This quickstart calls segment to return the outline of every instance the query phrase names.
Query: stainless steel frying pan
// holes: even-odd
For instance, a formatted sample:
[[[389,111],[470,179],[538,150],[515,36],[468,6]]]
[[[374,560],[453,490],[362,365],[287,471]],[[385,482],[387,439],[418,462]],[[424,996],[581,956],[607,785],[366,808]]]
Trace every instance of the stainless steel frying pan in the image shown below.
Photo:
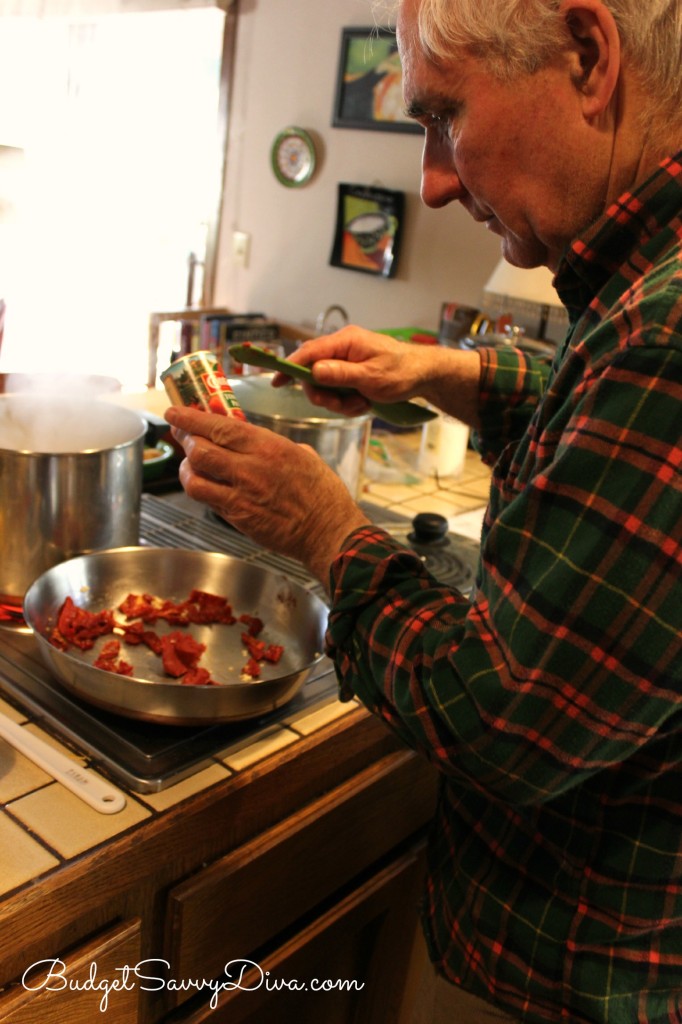
[[[163,548],[130,547],[114,549],[70,559],[46,571],[30,586],[24,601],[25,619],[36,635],[43,659],[62,685],[85,701],[125,716],[170,724],[202,724],[249,719],[281,707],[293,698],[322,654],[328,609],[319,598],[282,575],[223,554]],[[66,596],[86,610],[116,609],[129,593],[147,593],[176,601],[184,601],[195,588],[228,598],[236,616],[244,613],[260,617],[265,623],[261,638],[285,647],[280,663],[263,665],[260,679],[244,681],[239,675],[247,659],[241,640],[244,625],[193,625],[186,627],[206,648],[200,663],[220,685],[194,686],[174,681],[164,674],[159,658],[144,646],[121,645],[122,656],[134,666],[132,678],[95,668],[93,664],[107,636],[97,640],[92,651],[74,649],[64,652],[54,647],[48,639]],[[159,622],[150,627],[160,634],[178,628]]]

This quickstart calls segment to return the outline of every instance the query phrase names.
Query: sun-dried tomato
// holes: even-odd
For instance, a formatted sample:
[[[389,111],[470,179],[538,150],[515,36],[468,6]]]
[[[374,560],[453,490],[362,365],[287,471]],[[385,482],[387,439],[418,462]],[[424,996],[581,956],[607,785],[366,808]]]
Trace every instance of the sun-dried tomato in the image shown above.
[[[266,646],[265,642],[257,639],[248,633],[241,633],[241,640],[251,657],[258,661],[263,659]]]
[[[150,648],[154,653],[160,656],[162,651],[162,645],[161,638],[155,631],[144,629],[144,623],[140,621],[133,622],[116,622],[116,631],[121,633],[123,642],[131,646],[138,646],[143,644]]]
[[[151,630],[145,630],[143,633],[143,640],[146,645],[152,652],[158,656],[161,656],[163,649],[162,638],[155,632]]]
[[[125,643],[131,646],[136,646],[143,643],[144,624],[139,621],[133,622],[116,622],[116,631],[123,634],[122,638]]]
[[[56,648],[64,652],[68,650],[70,646],[69,642],[62,636],[57,627],[55,627],[48,636],[49,643]]]
[[[56,628],[56,633],[59,638],[84,650],[88,650],[92,648],[97,637],[113,632],[114,624],[113,612],[106,610],[94,613],[76,606],[71,597],[67,597],[62,606],[59,613]]]
[[[208,670],[201,667],[197,667],[186,672],[181,679],[182,684],[187,685],[219,685],[212,679]]]
[[[250,658],[242,670],[242,674],[250,676],[252,678],[259,678],[260,676],[261,670],[259,662],[254,658]]]
[[[252,636],[256,636],[261,632],[264,627],[263,621],[258,617],[247,614],[243,614],[239,616],[238,622],[247,625],[248,629],[248,633]]]
[[[284,646],[271,643],[265,649],[263,656],[264,660],[274,664],[278,663],[280,660],[284,651]]]
[[[161,655],[164,668],[167,674],[177,677],[182,675],[190,669],[196,668],[199,660],[205,649],[205,645],[198,642],[189,634],[176,631],[161,638]]]
[[[211,623],[232,624],[236,621],[230,604],[226,598],[196,589],[191,591],[190,595],[185,605],[191,622],[207,624]]]
[[[108,641],[104,644],[100,653],[94,663],[94,667],[122,675],[129,676],[133,675],[133,666],[119,657],[120,653],[120,643],[116,638]]]
[[[190,621],[188,611],[183,602],[179,604],[170,600],[162,599],[148,593],[140,594],[130,593],[119,606],[119,610],[129,619],[138,618],[147,623],[154,623],[161,619],[167,621],[173,625],[185,625]]]
[[[150,594],[128,594],[118,607],[126,621],[115,621],[113,611],[90,612],[76,606],[70,597],[66,598],[58,614],[57,623],[48,637],[51,644],[64,651],[74,644],[84,650],[90,649],[99,636],[116,631],[124,643],[131,646],[145,645],[161,659],[166,673],[188,685],[218,685],[207,670],[198,665],[206,647],[189,633],[177,630],[162,636],[144,626],[162,620],[171,625],[184,627],[190,624],[233,624],[238,621],[248,628],[240,637],[250,657],[241,673],[255,679],[261,676],[261,662],[278,663],[285,647],[256,638],[264,628],[263,621],[255,615],[243,614],[236,619],[227,598],[194,588],[185,601],[177,602]],[[126,675],[133,675],[133,667],[120,658],[120,641],[115,639],[105,643],[95,663],[97,667]]]
[[[129,594],[119,606],[119,610],[128,618],[138,618],[145,622],[153,623],[162,619],[173,625],[186,625],[190,623],[205,624],[219,623],[230,624],[236,622],[230,603],[223,597],[195,589],[185,601],[175,602],[168,599],[163,600],[150,594]]]
[[[122,612],[128,619],[139,618],[144,621],[148,621],[149,617],[156,614],[156,610],[154,607],[154,599],[151,595],[143,594],[141,595],[130,593],[119,606],[118,610]]]

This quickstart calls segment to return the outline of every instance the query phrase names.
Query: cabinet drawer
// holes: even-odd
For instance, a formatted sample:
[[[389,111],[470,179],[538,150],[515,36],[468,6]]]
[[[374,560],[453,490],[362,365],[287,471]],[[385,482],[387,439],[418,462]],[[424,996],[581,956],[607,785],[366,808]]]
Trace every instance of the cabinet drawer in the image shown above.
[[[273,1024],[295,1020],[299,1024],[380,1024],[398,1019],[417,920],[417,904],[423,876],[423,843],[395,860],[356,889],[240,977],[240,987],[220,993],[216,1001],[203,1000],[202,1005],[172,1014],[173,1024]]]
[[[98,1019],[106,1020],[106,1024],[135,1024],[138,1020],[138,993],[137,986],[110,993],[105,1014],[100,1012],[100,1002],[104,995],[104,988],[97,988],[98,983],[122,978],[120,971],[125,965],[133,966],[139,962],[141,953],[140,921],[134,920],[118,926],[70,952],[54,959],[63,961],[63,967],[56,963],[52,970],[52,979],[48,983],[47,974],[49,966],[46,962],[25,978],[25,985],[17,985],[0,997],[0,1024],[66,1024],[89,1024]],[[95,990],[82,990],[82,985],[91,978],[91,971]]]
[[[244,845],[173,890],[170,895],[167,955],[177,978],[214,978],[222,975],[228,960],[246,958],[315,908],[423,827],[433,814],[436,789],[436,775],[427,763],[409,751],[400,751],[386,757],[251,842]]]

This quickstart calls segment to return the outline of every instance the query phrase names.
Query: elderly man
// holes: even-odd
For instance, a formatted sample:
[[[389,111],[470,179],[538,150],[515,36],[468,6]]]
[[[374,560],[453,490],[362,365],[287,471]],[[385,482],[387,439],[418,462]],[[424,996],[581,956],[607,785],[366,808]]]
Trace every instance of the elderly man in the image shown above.
[[[330,587],[329,653],[334,660],[343,696],[356,695],[441,771],[440,801],[431,836],[423,921],[430,956],[453,997],[459,989],[469,1009],[451,1010],[452,1021],[510,1020],[613,1024],[682,1022],[682,448],[682,0],[402,0],[397,23],[407,109],[425,128],[421,197],[432,207],[455,201],[500,237],[505,257],[519,266],[549,266],[571,323],[550,372],[517,350],[469,352],[406,346],[353,327],[303,345],[297,355],[320,384],[353,385],[364,397],[346,398],[312,389],[312,400],[351,413],[374,401],[420,396],[475,426],[477,448],[494,468],[476,589],[470,600],[432,580],[418,559],[370,524],[314,453],[242,423],[183,409],[167,414],[187,448],[181,474],[185,489],[261,542],[300,559]]]

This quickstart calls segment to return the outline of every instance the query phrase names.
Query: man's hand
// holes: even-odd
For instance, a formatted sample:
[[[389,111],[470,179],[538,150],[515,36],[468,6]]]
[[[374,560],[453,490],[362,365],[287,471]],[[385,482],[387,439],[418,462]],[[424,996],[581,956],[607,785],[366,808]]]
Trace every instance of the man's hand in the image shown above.
[[[477,426],[478,391],[480,371],[480,358],[477,352],[450,349],[437,345],[429,346],[402,342],[355,326],[348,326],[330,335],[304,342],[291,356],[291,360],[311,368],[315,382],[325,387],[304,386],[308,398],[313,404],[352,416],[366,412],[370,401],[391,402],[420,397],[472,426]],[[360,395],[343,396],[326,388],[356,388]],[[272,383],[277,387],[291,381],[285,374],[276,374]]]
[[[353,529],[368,522],[341,480],[313,450],[267,430],[234,418],[181,407],[171,407],[165,414],[175,437],[184,446],[186,457],[180,468],[180,479],[187,495],[206,504],[244,534],[272,550],[300,560],[326,587],[331,563],[341,550],[343,541]]]

